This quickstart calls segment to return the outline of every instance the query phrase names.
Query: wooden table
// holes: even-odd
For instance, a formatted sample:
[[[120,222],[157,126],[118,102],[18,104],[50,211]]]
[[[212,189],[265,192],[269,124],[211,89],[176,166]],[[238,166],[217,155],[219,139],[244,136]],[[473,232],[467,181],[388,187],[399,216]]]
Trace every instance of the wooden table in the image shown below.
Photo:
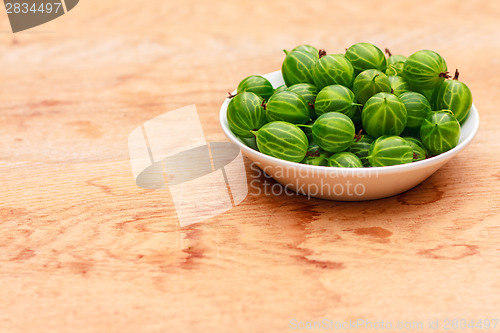
[[[349,322],[366,321],[351,332],[380,331],[381,320],[394,326],[418,324],[408,331],[446,332],[446,320],[462,318],[475,321],[500,317],[500,170],[498,127],[498,88],[500,84],[500,7],[499,2],[438,0],[431,3],[408,1],[221,1],[86,1],[59,19],[19,34],[11,34],[5,13],[0,25],[0,165],[2,185],[0,196],[0,332],[284,332],[317,321],[334,326]],[[406,193],[378,201],[345,203],[290,196],[259,196],[252,191],[240,205],[210,220],[183,228],[179,227],[169,190],[146,190],[135,185],[129,160],[127,138],[131,131],[148,119],[186,105],[196,104],[207,141],[225,141],[217,116],[221,102],[243,77],[279,70],[284,50],[306,42],[335,54],[362,40],[408,55],[421,48],[439,51],[451,69],[460,68],[461,78],[471,88],[481,121],[479,132],[470,146],[421,185]],[[453,332],[493,331],[469,328]],[[439,325],[434,331],[428,328],[429,320]],[[247,177],[253,172],[247,160]]]

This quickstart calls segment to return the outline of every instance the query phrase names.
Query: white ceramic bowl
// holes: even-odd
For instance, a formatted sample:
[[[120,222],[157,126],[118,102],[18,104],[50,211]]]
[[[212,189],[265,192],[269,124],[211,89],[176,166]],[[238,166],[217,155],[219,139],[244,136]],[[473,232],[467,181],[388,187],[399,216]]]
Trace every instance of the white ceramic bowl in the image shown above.
[[[343,201],[359,201],[377,199],[399,194],[412,188],[422,182],[467,146],[478,131],[479,119],[477,110],[473,104],[469,116],[461,128],[461,135],[458,145],[449,151],[434,157],[425,160],[407,164],[383,167],[361,168],[342,168],[322,166],[314,166],[291,162],[275,158],[261,153],[248,147],[230,131],[227,120],[227,107],[230,99],[226,99],[222,105],[220,112],[220,123],[227,138],[233,143],[239,146],[243,154],[256,164],[262,170],[284,186],[285,190],[297,192],[310,197]],[[264,75],[276,88],[284,83],[280,70]]]

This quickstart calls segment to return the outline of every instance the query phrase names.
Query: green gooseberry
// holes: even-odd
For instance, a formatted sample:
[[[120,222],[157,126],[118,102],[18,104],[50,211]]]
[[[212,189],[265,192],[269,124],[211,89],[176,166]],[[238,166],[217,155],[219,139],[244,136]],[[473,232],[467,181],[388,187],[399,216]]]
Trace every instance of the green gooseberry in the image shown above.
[[[285,84],[278,86],[274,91],[273,95],[274,94],[275,94],[285,90],[287,90],[287,86]]]
[[[387,68],[385,72],[386,76],[391,76],[396,75],[401,76],[403,71],[404,63],[406,61],[407,57],[403,55],[398,55],[400,54],[393,55],[386,47],[385,52],[386,52],[388,56],[387,63]]]
[[[247,77],[240,82],[237,89],[237,93],[242,93],[240,92],[247,91],[252,92],[261,97],[265,100],[267,100],[274,94],[274,89],[271,83],[265,78],[261,76],[257,75],[254,75]]]
[[[263,126],[257,131],[252,132],[256,135],[256,140],[259,151],[267,155],[292,162],[299,162],[303,160],[306,155],[308,147],[308,141],[306,136],[300,128],[293,124],[281,121],[274,121]]]
[[[388,65],[386,70],[385,73],[388,76],[402,76],[403,72],[404,65],[404,61],[399,61]]]
[[[320,154],[323,150],[320,147],[313,139],[309,140],[309,143],[306,156],[316,156]],[[303,126],[298,126],[301,127]]]
[[[251,148],[258,151],[258,149],[255,136],[253,134],[252,137],[247,137],[237,136],[240,140],[242,143]]]
[[[436,88],[428,89],[421,89],[418,87],[416,87],[409,83],[410,89],[410,91],[419,93],[423,95],[426,98],[430,105],[432,110],[436,110],[435,103],[435,91],[437,90],[437,86]]]
[[[308,138],[309,142],[313,141],[312,134],[312,125],[313,125],[315,120],[309,120],[311,121],[306,122],[305,126],[299,126],[300,129],[305,133],[307,138]]]
[[[342,113],[346,115],[352,119],[355,115],[357,109],[360,104],[356,102],[354,94],[350,89],[344,86],[340,85],[330,85],[323,88],[318,94],[314,105],[316,114],[319,116],[326,113],[331,112],[338,112]]]
[[[371,97],[365,104],[362,113],[362,121],[363,127],[367,134],[375,138],[385,135],[400,135],[405,128],[407,121],[407,112],[405,106],[397,96],[393,94],[382,92],[380,92]]]
[[[350,62],[341,54],[332,54],[320,57],[318,61],[314,64],[312,71],[312,75],[314,82],[318,89],[321,89],[329,85],[337,84],[352,88],[354,77],[354,70]]]
[[[370,43],[357,43],[351,46],[347,49],[345,53],[345,57],[350,61],[354,69],[356,74],[368,69],[376,69],[382,72],[386,70],[387,65],[387,61],[383,52],[379,48],[374,45]]]
[[[425,96],[426,98],[429,102],[432,110],[436,110],[435,100],[434,98],[437,87],[436,88],[430,89],[410,89],[413,91],[418,92]]]
[[[317,156],[310,156],[306,155],[306,156],[300,163],[308,165],[323,166],[327,166],[328,164],[328,156],[324,153],[321,154]]]
[[[445,78],[449,78],[446,62],[438,53],[430,50],[422,50],[414,53],[410,56],[408,58],[404,63],[403,76],[411,86],[421,90],[432,89],[436,87],[443,82]]]
[[[350,152],[340,152],[332,155],[328,160],[328,166],[332,167],[355,168],[362,168],[363,164],[359,157],[354,154]]]
[[[472,95],[470,89],[462,82],[458,81],[459,74],[457,70],[453,79],[444,81],[436,90],[434,97],[435,105],[438,110],[445,109],[451,110],[461,125],[467,119],[472,105]]]
[[[414,137],[403,137],[410,145],[412,147],[413,153],[413,162],[424,160],[427,158],[427,151],[423,144],[418,138]]]
[[[396,95],[396,96],[400,96],[402,93],[407,92],[411,89],[410,88],[407,82],[400,76],[388,76],[389,82],[390,80],[391,89],[392,93]]]
[[[353,85],[353,91],[356,98],[361,104],[365,104],[368,99],[374,95],[379,92],[391,92],[391,85],[389,80],[387,76],[382,72],[378,70],[373,69],[369,69],[360,73],[355,79]]]
[[[281,70],[284,81],[287,86],[291,86],[298,83],[307,83],[314,84],[314,81],[312,77],[312,69],[319,57],[307,52],[301,50],[297,50],[288,53],[285,58],[283,62]]]
[[[413,160],[413,149],[407,141],[399,136],[381,136],[374,141],[370,146],[368,159],[372,167],[381,167],[402,164],[411,163]]]
[[[419,93],[410,91],[411,92],[405,92],[398,96],[403,103],[407,111],[407,122],[406,126],[410,128],[419,128],[422,122],[427,116],[431,111],[431,106],[429,102],[425,96]]]
[[[313,139],[323,150],[334,153],[346,150],[354,141],[355,131],[355,127],[351,119],[347,116],[338,112],[330,112],[319,116],[312,126],[312,133]]]
[[[393,65],[397,63],[403,63],[405,62],[407,58],[406,56],[397,54],[395,55],[390,54],[390,55],[387,60],[387,64],[389,65]]]
[[[370,147],[374,140],[370,136],[363,134],[359,134],[361,135],[356,135],[355,140],[351,145],[348,150],[350,152],[356,155],[361,161],[364,167],[368,167],[371,165],[370,164],[367,158],[369,154],[369,151]]]
[[[286,89],[289,91],[291,91],[296,93],[300,95],[305,99],[309,106],[309,114],[311,119],[316,119],[317,117],[315,110],[314,104],[318,93],[318,90],[315,85],[314,85],[307,83],[299,83],[301,84],[296,84],[291,86]]]
[[[291,91],[286,90],[273,95],[265,105],[265,112],[268,122],[277,121],[283,121],[295,124],[304,124],[310,119],[309,110],[309,105],[303,96]]]
[[[301,163],[310,165],[323,166],[327,166],[328,164],[328,159],[331,155],[331,153],[325,151],[319,147],[319,145],[312,140],[309,141],[309,146],[307,151],[306,156],[301,162]]]
[[[447,151],[457,146],[458,142],[459,142],[461,129],[458,121],[450,110],[441,110],[432,112],[425,118],[420,127],[420,139],[430,154],[431,155],[438,155]]]
[[[319,51],[320,52],[316,47],[306,44],[301,44],[303,45],[299,45],[292,49],[292,53],[294,51],[301,51],[309,53],[317,57],[318,59],[319,55]],[[285,50],[284,51],[287,55],[289,52]]]
[[[235,135],[243,137],[253,137],[251,131],[259,129],[268,122],[266,116],[265,111],[262,105],[263,99],[252,92],[242,92],[233,97],[230,101],[227,108],[227,117],[229,128]]]

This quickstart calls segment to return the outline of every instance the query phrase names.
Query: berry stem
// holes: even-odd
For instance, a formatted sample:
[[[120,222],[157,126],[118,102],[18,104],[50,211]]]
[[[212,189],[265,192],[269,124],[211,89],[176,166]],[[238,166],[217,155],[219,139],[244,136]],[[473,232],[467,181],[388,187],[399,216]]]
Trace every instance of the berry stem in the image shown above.
[[[388,48],[385,48],[385,52],[388,56],[388,57],[392,56],[392,54]]]
[[[451,75],[450,77],[449,72],[441,72],[439,75],[440,78],[444,78],[447,79],[451,78]]]
[[[300,124],[295,125],[299,127],[312,128],[312,125]]]
[[[459,73],[458,69],[456,69],[453,79],[454,80],[458,80],[459,74]]]
[[[360,129],[359,131],[354,137],[355,142],[357,142],[361,140],[363,136],[362,135],[363,129]]]
[[[320,151],[318,150],[319,151],[312,152],[308,151],[306,154],[306,156],[311,157],[319,157],[320,155]]]
[[[231,92],[228,92],[228,96],[229,94],[228,98],[231,99],[235,97],[235,96],[239,94],[237,93],[233,95]]]
[[[320,59],[326,55],[327,55],[327,53],[324,49],[320,49],[318,53]]]

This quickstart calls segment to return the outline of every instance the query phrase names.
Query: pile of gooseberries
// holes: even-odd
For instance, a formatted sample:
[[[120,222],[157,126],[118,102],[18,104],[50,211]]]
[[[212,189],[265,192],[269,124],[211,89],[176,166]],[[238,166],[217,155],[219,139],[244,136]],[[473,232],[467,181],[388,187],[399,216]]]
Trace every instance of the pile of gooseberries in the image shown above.
[[[417,51],[408,57],[401,55],[393,55],[386,49],[387,56],[375,45],[368,43],[358,43],[347,48],[345,54],[329,54],[310,45],[300,45],[290,51],[285,51],[286,55],[281,68],[284,84],[275,88],[264,76],[252,75],[242,80],[239,84],[235,95],[230,94],[227,115],[230,130],[248,146],[270,156],[293,162],[322,166],[357,168],[368,167],[380,167],[417,162],[443,153],[457,146],[460,136],[461,126],[467,118],[472,104],[472,96],[468,87],[458,80],[458,69],[453,78],[449,74],[446,62],[438,53],[430,50]]]

